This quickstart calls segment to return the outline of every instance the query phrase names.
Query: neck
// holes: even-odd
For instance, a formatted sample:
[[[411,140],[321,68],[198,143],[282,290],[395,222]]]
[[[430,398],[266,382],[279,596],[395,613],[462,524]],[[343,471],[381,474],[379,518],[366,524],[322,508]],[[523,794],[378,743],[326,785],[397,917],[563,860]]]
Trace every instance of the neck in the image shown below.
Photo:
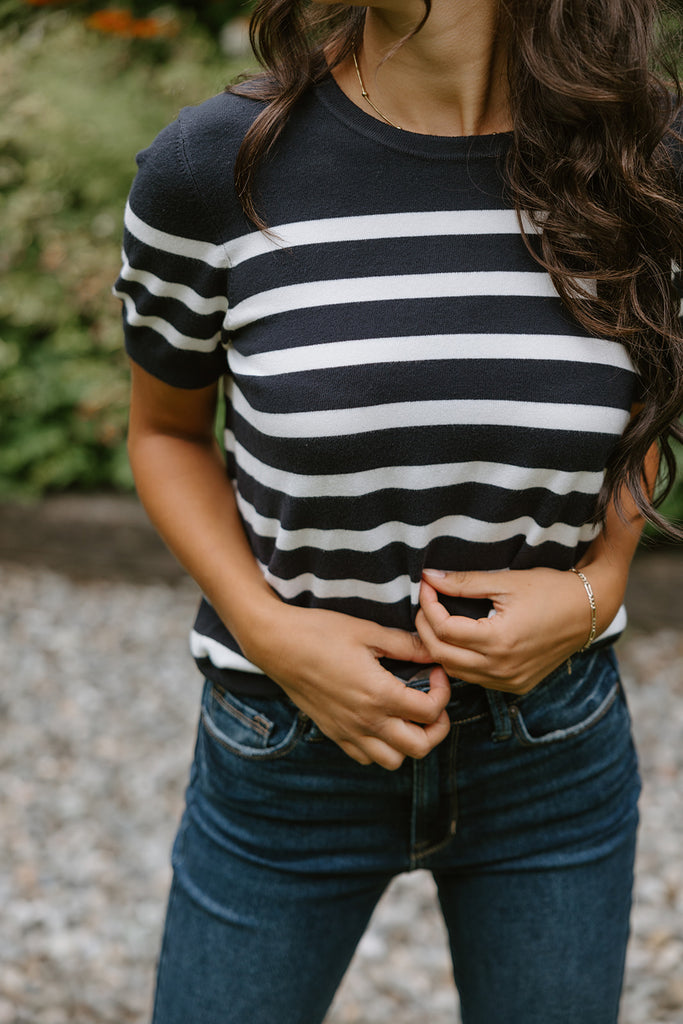
[[[335,73],[338,83],[350,98],[370,114],[407,130],[424,134],[455,136],[485,134],[511,128],[508,112],[505,47],[498,21],[499,0],[433,0],[430,16],[418,34],[400,43],[425,14],[422,0],[405,0],[401,10],[375,7],[368,8],[362,42],[357,51],[357,57],[365,88],[377,111],[362,96],[353,62],[350,58]]]

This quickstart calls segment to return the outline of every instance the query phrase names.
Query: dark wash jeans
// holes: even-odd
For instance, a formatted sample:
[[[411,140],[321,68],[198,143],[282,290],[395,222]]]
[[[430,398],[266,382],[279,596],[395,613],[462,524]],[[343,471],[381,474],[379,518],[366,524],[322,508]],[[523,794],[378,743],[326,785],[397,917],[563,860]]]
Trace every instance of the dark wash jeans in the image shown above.
[[[206,684],[187,805],[174,846],[174,874],[159,967],[153,1024],[318,1024],[323,1018],[378,899],[393,875],[420,867],[433,871],[448,931],[464,1024],[616,1024],[628,932],[639,785],[628,712],[613,652],[610,648],[576,656],[569,675],[564,665],[521,699],[454,681],[450,708],[451,734],[425,760],[407,760],[397,772],[354,763],[287,700],[237,697]]]

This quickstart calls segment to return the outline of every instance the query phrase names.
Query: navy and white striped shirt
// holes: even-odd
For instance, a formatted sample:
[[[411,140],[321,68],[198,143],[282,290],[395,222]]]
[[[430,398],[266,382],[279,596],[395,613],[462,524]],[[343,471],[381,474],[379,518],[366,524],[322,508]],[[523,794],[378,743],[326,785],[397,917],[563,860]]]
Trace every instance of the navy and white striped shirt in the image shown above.
[[[622,344],[589,336],[566,312],[550,279],[527,251],[505,188],[503,166],[509,135],[448,139],[399,131],[359,110],[329,78],[300,103],[271,156],[258,173],[257,202],[271,229],[263,234],[246,221],[234,192],[233,167],[239,144],[262,104],[226,93],[185,111],[142,153],[126,213],[123,269],[114,290],[123,301],[127,351],[137,363],[172,386],[200,388],[224,376],[227,405],[225,440],[228,467],[251,548],[268,582],[286,602],[335,610],[412,631],[422,568],[500,570],[542,566],[568,570],[597,534],[589,522],[611,450],[628,422],[637,377]],[[209,678],[223,682],[226,668],[258,674],[205,600],[191,636],[192,651]],[[464,614],[485,615],[488,604],[466,601],[455,607]],[[624,627],[623,611],[602,637],[614,636]]]

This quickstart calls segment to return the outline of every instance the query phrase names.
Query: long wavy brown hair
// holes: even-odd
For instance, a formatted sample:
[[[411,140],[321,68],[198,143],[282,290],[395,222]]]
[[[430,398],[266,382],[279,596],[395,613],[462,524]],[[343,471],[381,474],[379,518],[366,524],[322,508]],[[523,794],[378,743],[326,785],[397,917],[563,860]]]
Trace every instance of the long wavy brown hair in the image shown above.
[[[622,510],[624,487],[631,493],[641,514],[668,535],[683,539],[683,528],[668,523],[656,509],[673,485],[676,465],[670,439],[683,440],[683,331],[679,317],[678,268],[683,267],[683,142],[674,128],[683,97],[677,74],[675,37],[663,31],[668,19],[659,0],[500,0],[500,31],[507,33],[509,92],[514,133],[506,164],[506,178],[525,239],[525,215],[541,234],[540,253],[527,242],[531,254],[547,270],[571,315],[592,334],[617,340],[626,347],[640,378],[640,408],[612,453],[594,516],[601,523],[611,500]],[[252,46],[265,71],[231,88],[266,103],[243,140],[235,168],[235,186],[246,215],[259,229],[267,228],[257,208],[254,172],[271,150],[297,100],[350,54],[362,37],[366,9],[341,5],[313,6],[306,0],[259,0],[249,27]],[[657,441],[663,462],[658,493],[651,499],[643,471],[647,451]],[[410,35],[420,30],[430,12],[431,0],[424,0],[426,14]]]

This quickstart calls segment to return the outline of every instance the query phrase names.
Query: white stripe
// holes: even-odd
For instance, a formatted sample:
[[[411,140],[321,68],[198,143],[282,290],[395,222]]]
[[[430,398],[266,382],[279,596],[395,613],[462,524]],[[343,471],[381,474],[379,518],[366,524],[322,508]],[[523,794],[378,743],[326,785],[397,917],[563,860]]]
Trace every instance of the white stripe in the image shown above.
[[[424,550],[433,541],[446,537],[478,543],[495,544],[523,535],[526,545],[534,547],[550,541],[572,548],[583,541],[591,541],[599,532],[599,527],[589,524],[579,527],[559,522],[543,528],[530,516],[522,516],[506,522],[489,522],[464,515],[450,515],[424,525],[417,525],[396,521],[386,522],[367,530],[305,528],[286,530],[277,519],[264,517],[249,503],[238,494],[237,501],[242,517],[260,537],[274,539],[278,551],[296,551],[309,546],[323,552],[343,550],[366,554],[378,552],[392,543],[398,543],[415,550]]]
[[[519,234],[519,227],[515,211],[510,209],[494,210],[422,211],[320,219],[286,223],[274,226],[267,232],[250,232],[225,244],[232,267],[246,260],[281,249],[315,244],[422,236]],[[524,222],[528,233],[539,233],[532,224]]]
[[[121,271],[121,277],[125,280],[141,284],[154,296],[174,299],[180,302],[193,312],[202,315],[211,315],[218,312],[225,314],[228,309],[228,301],[226,295],[217,295],[213,297],[204,297],[188,286],[178,282],[166,281],[147,271],[133,268],[125,258]]]
[[[607,639],[620,633],[626,628],[627,622],[627,611],[623,604],[615,617],[602,633],[598,634],[597,639]]]
[[[128,202],[125,212],[124,223],[129,232],[146,245],[165,252],[190,259],[195,259],[207,264],[212,267],[225,269],[229,265],[224,246],[216,245],[205,241],[188,238],[164,232],[149,225],[136,215]]]
[[[550,276],[544,272],[471,272],[373,276],[317,281],[294,284],[256,293],[238,303],[228,315],[229,330],[237,330],[254,321],[288,311],[349,303],[478,296],[515,296],[559,298]]]
[[[425,400],[346,409],[317,410],[291,413],[265,413],[252,408],[231,379],[227,388],[235,411],[261,433],[283,438],[293,438],[355,435],[377,430],[436,426],[469,425],[489,425],[603,433],[621,435],[629,420],[629,412],[617,408],[576,404],[478,400]]]
[[[400,601],[410,596],[413,604],[417,603],[417,594],[419,590],[419,580],[414,585],[409,576],[405,574],[385,583],[377,584],[355,579],[326,580],[320,579],[310,572],[303,573],[291,579],[281,579],[269,570],[267,566],[261,564],[261,568],[268,582],[284,600],[290,600],[307,591],[312,593],[319,599],[335,599],[354,598],[388,604]]]
[[[232,348],[229,357],[231,372],[246,376],[261,376],[328,369],[335,367],[436,360],[497,359],[516,359],[566,361],[607,365],[632,370],[633,366],[623,345],[608,340],[575,336],[512,334],[443,334],[361,339],[294,347],[245,356]]]
[[[208,658],[217,668],[234,669],[263,675],[262,670],[255,666],[241,655],[236,653],[226,646],[215,640],[199,633],[193,629],[190,634],[190,649],[194,658]]]
[[[231,430],[225,430],[225,449],[233,453],[238,465],[260,485],[293,497],[356,497],[387,489],[415,491],[449,487],[462,483],[489,484],[507,490],[522,490],[538,487],[559,495],[565,495],[574,492],[597,494],[602,484],[603,473],[586,471],[573,473],[547,468],[531,468],[503,463],[481,462],[444,463],[421,466],[403,465],[382,467],[371,470],[334,474],[307,475],[284,471],[260,461],[237,442]]]
[[[159,334],[174,348],[207,353],[212,352],[216,349],[221,339],[221,331],[207,339],[195,338],[182,334],[171,324],[157,316],[146,316],[139,314],[131,296],[124,292],[113,289],[113,294],[124,302],[127,323],[133,327],[149,329]]]

